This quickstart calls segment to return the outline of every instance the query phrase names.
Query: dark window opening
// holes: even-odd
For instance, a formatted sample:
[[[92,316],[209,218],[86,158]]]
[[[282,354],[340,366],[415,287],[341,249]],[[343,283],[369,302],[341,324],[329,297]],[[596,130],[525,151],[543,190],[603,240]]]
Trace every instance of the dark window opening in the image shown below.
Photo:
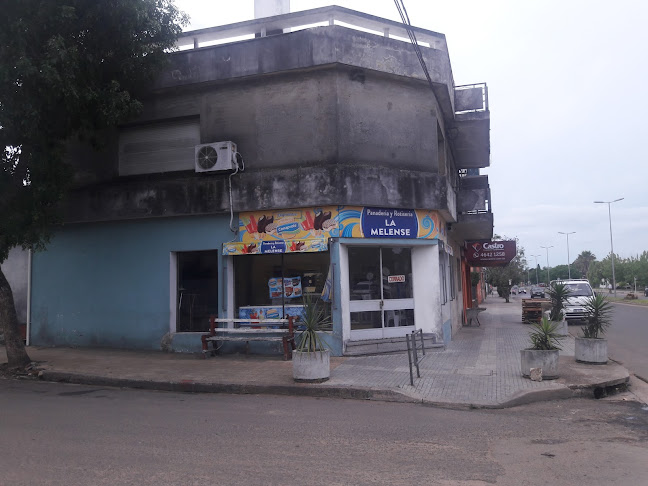
[[[219,251],[197,251],[195,252],[177,252],[177,332],[209,331],[209,315],[218,315],[218,265]]]

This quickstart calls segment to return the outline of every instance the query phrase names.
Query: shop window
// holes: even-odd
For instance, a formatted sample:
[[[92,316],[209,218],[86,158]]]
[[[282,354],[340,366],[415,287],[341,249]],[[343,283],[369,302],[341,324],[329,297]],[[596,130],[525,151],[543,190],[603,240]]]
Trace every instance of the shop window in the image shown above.
[[[194,252],[177,252],[177,314],[176,331],[182,332],[209,331],[209,316],[218,314],[218,261],[219,255],[218,251],[198,251]]]
[[[322,293],[329,271],[330,259],[328,251],[315,253],[298,253],[255,255],[242,255],[234,258],[236,318],[278,318],[289,315],[300,316],[304,302],[304,295],[323,302],[325,311],[330,315],[330,303],[321,301]]]

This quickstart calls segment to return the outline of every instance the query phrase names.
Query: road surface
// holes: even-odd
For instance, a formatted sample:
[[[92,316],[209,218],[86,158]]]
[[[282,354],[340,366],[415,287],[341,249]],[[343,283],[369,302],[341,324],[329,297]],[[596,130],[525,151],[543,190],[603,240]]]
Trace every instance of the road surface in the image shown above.
[[[594,486],[615,484],[645,486],[648,472],[648,407],[640,403],[579,399],[533,404],[510,409],[457,411],[405,404],[298,397],[199,395],[103,388],[0,379],[0,485],[214,485],[403,485],[424,484],[478,486],[496,484],[506,486],[561,484]]]
[[[630,371],[645,381],[648,381],[648,306],[643,306],[619,303],[615,303],[613,323],[606,333],[606,337],[608,341],[608,355],[613,359],[619,362]]]

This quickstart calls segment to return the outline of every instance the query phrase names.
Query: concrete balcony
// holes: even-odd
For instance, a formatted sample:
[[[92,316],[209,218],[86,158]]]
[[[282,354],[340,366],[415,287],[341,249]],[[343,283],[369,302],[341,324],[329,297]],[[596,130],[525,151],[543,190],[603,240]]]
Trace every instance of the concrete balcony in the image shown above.
[[[450,130],[450,137],[454,147],[456,156],[455,162],[458,169],[477,168],[482,168],[490,166],[490,115],[488,103],[488,94],[487,85],[483,84],[460,86],[455,87],[455,118],[454,125]]]
[[[460,241],[480,239],[491,239],[493,235],[493,215],[491,211],[490,198],[490,188],[488,184],[488,176],[484,175],[470,176],[460,178],[457,194],[457,211],[458,213],[457,222],[452,225],[451,233],[453,237]]]

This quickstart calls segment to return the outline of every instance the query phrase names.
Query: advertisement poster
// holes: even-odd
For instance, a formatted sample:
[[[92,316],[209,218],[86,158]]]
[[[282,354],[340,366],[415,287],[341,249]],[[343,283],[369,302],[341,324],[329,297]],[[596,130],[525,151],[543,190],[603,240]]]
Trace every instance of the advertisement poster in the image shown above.
[[[436,211],[346,206],[326,206],[320,207],[270,211],[241,213],[239,219],[239,241],[223,244],[223,254],[228,255],[308,252],[328,251],[328,238],[334,237],[351,238],[433,239],[446,240],[445,223]]]
[[[298,298],[302,296],[302,284],[301,277],[287,277],[285,278],[271,278],[268,282],[270,298],[275,299],[283,297],[287,299]]]
[[[472,266],[478,267],[503,266],[509,263],[516,255],[516,240],[506,241],[498,241],[482,240],[480,241],[467,241],[465,244],[465,254],[467,262]]]
[[[258,319],[262,320],[267,319],[276,319],[283,318],[282,313],[282,305],[277,306],[245,306],[239,308],[239,319]],[[285,305],[285,317],[292,316],[301,317],[303,313],[303,305]]]

